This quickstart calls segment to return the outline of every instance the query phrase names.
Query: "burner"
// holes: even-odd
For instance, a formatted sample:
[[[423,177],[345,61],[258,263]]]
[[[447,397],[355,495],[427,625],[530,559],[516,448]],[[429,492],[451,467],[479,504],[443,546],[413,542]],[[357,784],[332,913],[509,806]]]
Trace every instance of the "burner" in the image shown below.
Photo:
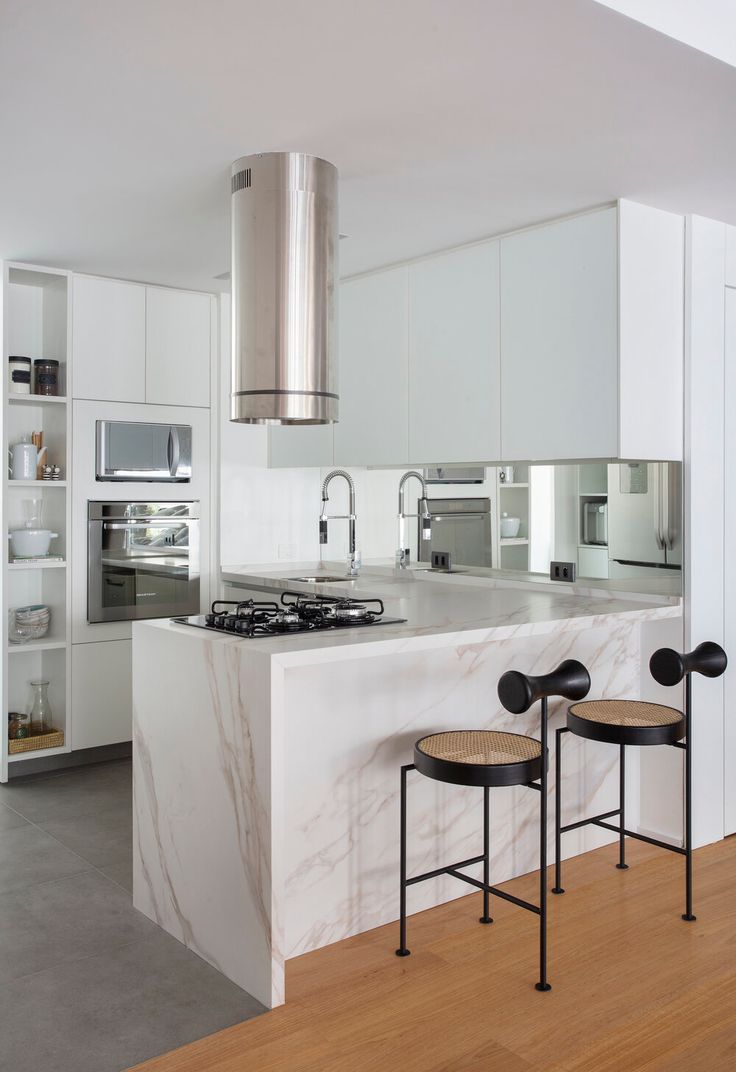
[[[305,628],[306,624],[297,610],[285,609],[276,612],[267,622],[268,627],[281,631],[294,631]]]
[[[334,606],[334,615],[337,620],[345,622],[364,621],[375,616],[370,613],[365,605],[348,600],[344,600]]]

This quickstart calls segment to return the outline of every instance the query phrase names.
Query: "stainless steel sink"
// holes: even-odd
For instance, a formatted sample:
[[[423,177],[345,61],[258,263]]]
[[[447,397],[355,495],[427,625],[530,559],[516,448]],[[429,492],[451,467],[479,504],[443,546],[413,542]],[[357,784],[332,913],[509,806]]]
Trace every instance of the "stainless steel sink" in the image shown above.
[[[323,575],[292,577],[288,578],[289,581],[304,583],[354,583],[356,578],[348,576],[344,576],[324,574]]]

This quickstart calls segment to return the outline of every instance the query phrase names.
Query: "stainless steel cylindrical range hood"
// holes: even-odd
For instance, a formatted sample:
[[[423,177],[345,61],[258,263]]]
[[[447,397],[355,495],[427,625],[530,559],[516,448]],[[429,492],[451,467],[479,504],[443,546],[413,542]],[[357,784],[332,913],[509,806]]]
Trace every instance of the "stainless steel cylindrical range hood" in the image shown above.
[[[338,230],[336,167],[324,160],[303,153],[266,153],[242,157],[232,165],[232,350],[231,421],[249,423],[322,424],[338,420],[335,324]]]

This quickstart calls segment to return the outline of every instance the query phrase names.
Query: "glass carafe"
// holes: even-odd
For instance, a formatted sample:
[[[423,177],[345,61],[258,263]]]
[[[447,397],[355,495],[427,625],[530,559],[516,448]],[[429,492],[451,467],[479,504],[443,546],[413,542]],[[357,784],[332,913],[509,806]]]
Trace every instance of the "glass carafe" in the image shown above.
[[[33,691],[30,715],[31,727],[31,734],[38,735],[49,732],[52,728],[52,714],[48,696],[49,680],[35,680],[30,683]]]

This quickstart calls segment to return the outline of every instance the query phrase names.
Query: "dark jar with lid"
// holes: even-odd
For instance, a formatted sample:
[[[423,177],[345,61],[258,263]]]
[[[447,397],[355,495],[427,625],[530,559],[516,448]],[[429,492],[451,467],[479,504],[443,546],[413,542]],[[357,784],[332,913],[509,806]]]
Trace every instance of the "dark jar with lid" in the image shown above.
[[[34,363],[35,381],[35,393],[40,395],[53,396],[58,395],[59,361],[51,359],[36,359]]]

